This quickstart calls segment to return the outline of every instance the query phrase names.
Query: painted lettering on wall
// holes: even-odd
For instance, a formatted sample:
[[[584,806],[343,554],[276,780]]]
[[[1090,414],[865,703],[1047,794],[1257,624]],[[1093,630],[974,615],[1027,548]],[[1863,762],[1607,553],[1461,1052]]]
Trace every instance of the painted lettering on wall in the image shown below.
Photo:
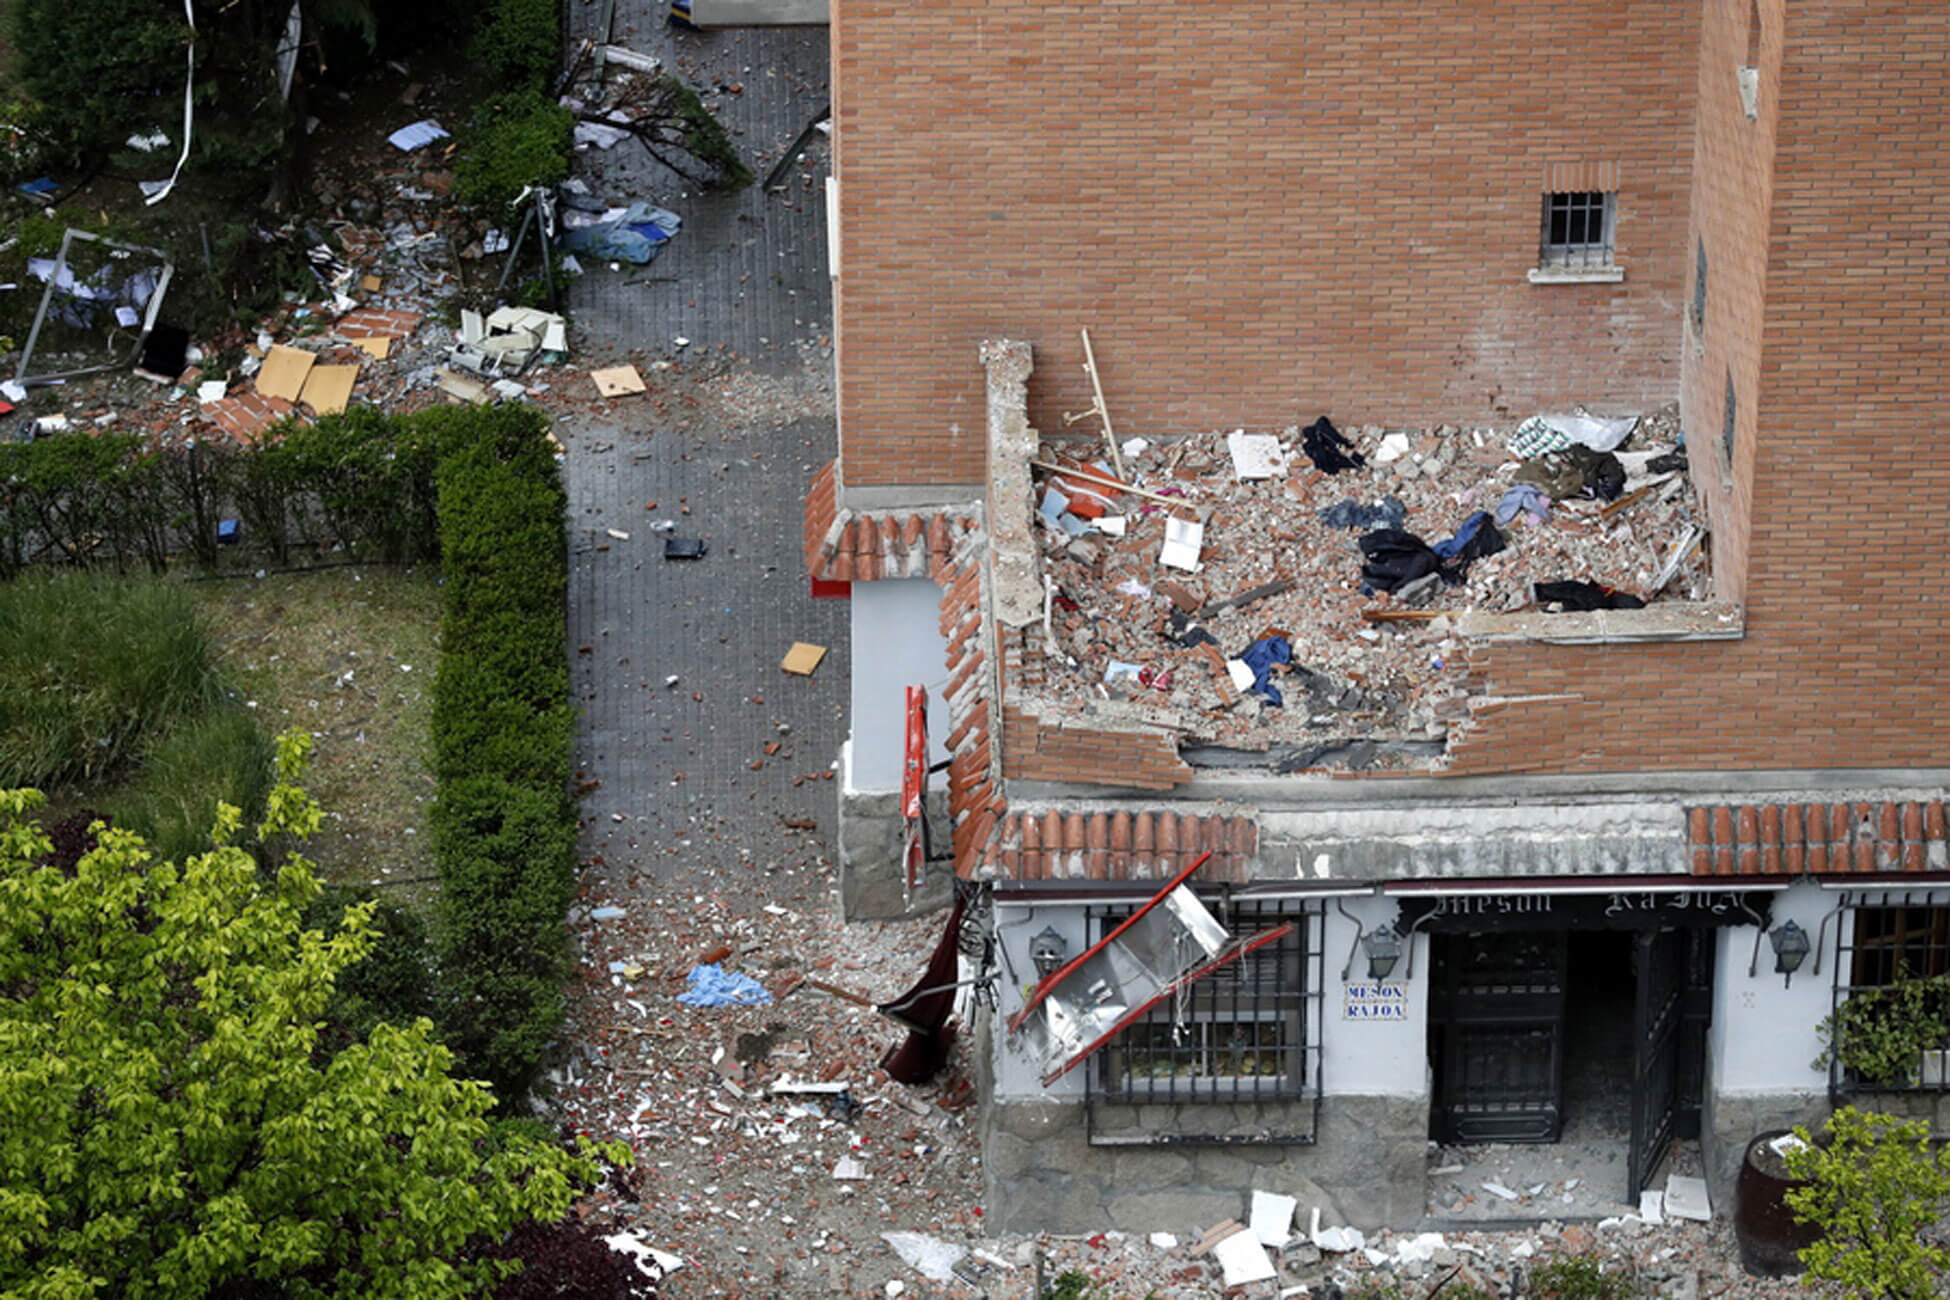
[[[1512,895],[1482,893],[1446,896],[1440,899],[1435,910],[1435,915],[1462,915],[1548,913],[1552,911],[1552,898],[1548,895]]]
[[[1647,912],[1656,910],[1705,912],[1720,915],[1737,910],[1740,902],[1738,894],[1729,892],[1683,892],[1666,894],[1644,893],[1615,893],[1608,895],[1607,916],[1633,911]]]
[[[1406,986],[1381,983],[1352,983],[1344,986],[1343,1019],[1353,1021],[1405,1021],[1408,1017],[1407,990]]]

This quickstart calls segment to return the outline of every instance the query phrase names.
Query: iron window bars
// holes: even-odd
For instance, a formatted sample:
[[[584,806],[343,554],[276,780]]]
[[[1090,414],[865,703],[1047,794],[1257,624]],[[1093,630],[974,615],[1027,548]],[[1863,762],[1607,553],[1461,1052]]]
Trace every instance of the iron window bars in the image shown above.
[[[1227,928],[1237,934],[1278,934],[1272,939],[1159,1003],[1100,1050],[1091,1066],[1087,1096],[1088,1139],[1095,1145],[1242,1144],[1305,1144],[1314,1141],[1318,1113],[1325,912],[1319,900],[1260,901],[1222,896],[1211,901]],[[1108,934],[1128,915],[1128,909],[1092,908],[1091,933]],[[1194,1106],[1192,1113],[1163,1109]]]
[[[1606,191],[1558,191],[1544,194],[1539,259],[1541,268],[1587,269],[1610,268],[1613,264],[1613,237],[1616,194]]]
[[[1838,907],[1830,1024],[1837,1035],[1844,1034],[1850,1019],[1843,1011],[1852,999],[1872,994],[1906,980],[1927,980],[1950,975],[1950,906],[1921,891],[1853,891],[1844,893]],[[1907,1083],[1862,1078],[1841,1061],[1842,1051],[1829,1051],[1830,1093],[1833,1100],[1869,1093],[1950,1093],[1950,1042],[1950,1037],[1922,1051]],[[1944,990],[1937,1013],[1950,1018],[1950,990]]]

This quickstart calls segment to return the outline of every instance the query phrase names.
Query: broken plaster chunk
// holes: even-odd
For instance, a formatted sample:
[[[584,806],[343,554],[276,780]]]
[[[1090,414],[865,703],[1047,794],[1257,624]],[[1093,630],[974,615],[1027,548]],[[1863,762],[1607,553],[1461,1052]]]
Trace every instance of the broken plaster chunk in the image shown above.
[[[1277,1273],[1266,1250],[1252,1232],[1237,1232],[1215,1244],[1211,1251],[1221,1265],[1226,1288],[1240,1286],[1256,1281],[1276,1279]]]
[[[1379,447],[1371,458],[1374,463],[1383,464],[1394,462],[1408,453],[1411,445],[1407,434],[1398,432],[1388,434],[1384,436]]]

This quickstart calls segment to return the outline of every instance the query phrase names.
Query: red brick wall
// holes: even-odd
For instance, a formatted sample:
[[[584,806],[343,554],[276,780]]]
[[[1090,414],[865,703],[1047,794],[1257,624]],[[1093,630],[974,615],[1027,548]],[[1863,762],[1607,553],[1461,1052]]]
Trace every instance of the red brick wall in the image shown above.
[[[1347,424],[1512,419],[1576,401],[1634,407],[1676,395],[1698,45],[1696,7],[1660,1],[1271,0],[1228,5],[835,0],[832,29],[842,232],[839,314],[843,478],[849,487],[981,481],[984,385],[975,349],[984,337],[1028,338],[1038,351],[1030,414],[1045,431],[1089,403],[1076,328],[1089,325],[1119,432],[1177,432],[1234,425],[1283,426],[1326,413]],[[1541,190],[1549,165],[1616,162],[1621,174],[1616,247],[1628,277],[1619,285],[1533,286]]]
[[[1697,263],[1688,260],[1681,396],[1683,426],[1688,430],[1696,489],[1711,522],[1713,566],[1721,599],[1744,599],[1756,427],[1769,414],[1759,409],[1758,390],[1774,153],[1780,108],[1784,0],[1708,0],[1703,8],[1690,260],[1703,240],[1709,269],[1703,326],[1692,324]],[[1752,55],[1761,77],[1755,118],[1746,117],[1735,73]],[[1736,433],[1731,460],[1723,447],[1725,397],[1729,376],[1736,392]],[[1758,13],[1757,30],[1750,31],[1750,14]]]
[[[1579,703],[1510,705],[1491,715],[1455,752],[1458,771],[1943,766],[1950,758],[1943,721],[1950,684],[1950,618],[1942,595],[1950,538],[1950,449],[1943,432],[1950,396],[1950,318],[1944,286],[1950,265],[1950,29],[1950,9],[1936,0],[1794,0],[1786,16],[1779,77],[1780,114],[1765,279],[1765,320],[1750,424],[1743,416],[1735,464],[1751,484],[1746,639],[1737,643],[1670,647],[1498,648],[1480,664],[1502,694],[1580,693]],[[1725,380],[1704,374],[1709,392]]]

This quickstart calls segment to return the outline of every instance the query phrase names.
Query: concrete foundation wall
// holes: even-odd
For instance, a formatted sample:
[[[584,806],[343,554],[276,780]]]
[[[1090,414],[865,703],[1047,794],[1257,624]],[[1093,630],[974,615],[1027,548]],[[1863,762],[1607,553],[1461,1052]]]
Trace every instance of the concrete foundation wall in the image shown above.
[[[1826,1118],[1830,1110],[1825,1093],[1736,1094],[1722,1095],[1709,1092],[1704,1101],[1700,1142],[1706,1179],[1716,1217],[1731,1217],[1734,1212],[1736,1180],[1747,1144],[1760,1133],[1802,1125],[1814,1126]]]
[[[929,863],[926,881],[910,902],[904,899],[902,861],[905,827],[898,793],[865,793],[846,791],[840,797],[838,838],[842,916],[848,921],[883,920],[927,914],[947,907],[952,901],[952,864],[946,860]],[[949,831],[947,795],[939,790],[930,792],[927,805],[937,853],[947,851]]]

